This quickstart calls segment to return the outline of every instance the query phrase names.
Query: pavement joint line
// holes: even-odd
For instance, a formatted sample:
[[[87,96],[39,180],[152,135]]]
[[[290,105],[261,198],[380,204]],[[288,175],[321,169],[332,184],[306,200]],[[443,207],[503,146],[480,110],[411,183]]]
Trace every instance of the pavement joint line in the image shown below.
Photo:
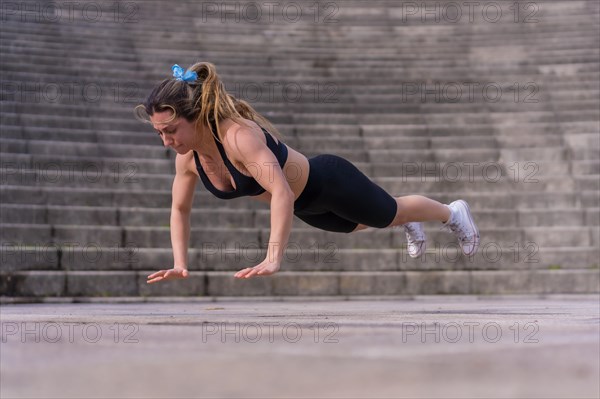
[[[110,298],[104,297],[0,297],[1,306],[24,304],[67,304],[88,303],[92,304],[145,303],[189,303],[239,302],[333,302],[356,301],[360,302],[377,301],[387,302],[392,301],[426,301],[437,302],[441,296],[446,301],[470,302],[492,300],[527,300],[538,299],[561,300],[600,299],[600,294],[505,294],[501,295],[405,295],[373,296],[369,295],[331,296],[244,296],[190,297],[186,296],[144,297],[114,297]]]

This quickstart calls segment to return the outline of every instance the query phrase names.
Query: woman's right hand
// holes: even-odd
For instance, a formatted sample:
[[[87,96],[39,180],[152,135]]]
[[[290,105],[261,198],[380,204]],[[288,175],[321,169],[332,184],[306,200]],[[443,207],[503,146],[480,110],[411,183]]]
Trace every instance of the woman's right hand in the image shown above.
[[[147,277],[148,278],[147,283],[150,284],[155,283],[160,281],[164,281],[176,279],[184,279],[188,277],[189,273],[186,269],[180,268],[172,268],[174,269],[162,270],[158,271],[152,274]]]

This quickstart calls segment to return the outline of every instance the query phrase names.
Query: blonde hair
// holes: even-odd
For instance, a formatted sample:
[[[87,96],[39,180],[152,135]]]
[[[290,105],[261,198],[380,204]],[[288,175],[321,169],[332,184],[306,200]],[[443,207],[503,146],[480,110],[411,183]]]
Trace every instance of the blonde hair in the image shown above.
[[[145,122],[150,122],[149,117],[155,113],[170,110],[174,113],[167,123],[179,117],[183,117],[188,121],[195,124],[197,129],[199,123],[204,123],[212,130],[212,121],[216,124],[217,132],[213,132],[222,142],[223,136],[219,129],[219,121],[230,118],[237,123],[244,124],[243,119],[254,121],[280,140],[282,134],[264,117],[257,112],[245,101],[237,99],[227,92],[216,71],[216,67],[212,63],[201,62],[193,65],[189,70],[196,72],[198,76],[197,81],[189,83],[175,78],[165,79],[155,87],[144,103],[137,106],[135,112],[137,118]]]

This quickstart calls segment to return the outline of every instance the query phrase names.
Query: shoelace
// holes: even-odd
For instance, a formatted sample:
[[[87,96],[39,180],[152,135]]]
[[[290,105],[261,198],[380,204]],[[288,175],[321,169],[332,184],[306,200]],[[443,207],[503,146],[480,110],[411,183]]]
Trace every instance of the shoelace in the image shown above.
[[[409,241],[414,242],[419,242],[424,241],[424,236],[421,230],[417,229],[412,225],[411,224],[407,224],[403,226],[406,233],[407,233],[409,237]]]
[[[470,240],[466,233],[466,229],[464,225],[457,221],[453,222],[452,222],[447,225],[442,227],[442,229],[446,229],[449,230],[454,233],[457,234],[458,238],[461,242],[469,242]]]

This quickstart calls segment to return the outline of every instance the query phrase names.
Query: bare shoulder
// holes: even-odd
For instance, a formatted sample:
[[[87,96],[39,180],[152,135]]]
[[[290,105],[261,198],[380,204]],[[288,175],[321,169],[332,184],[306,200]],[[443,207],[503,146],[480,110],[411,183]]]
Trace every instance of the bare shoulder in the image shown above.
[[[176,164],[176,174],[186,174],[188,173],[197,174],[193,153],[193,151],[189,151],[188,153],[184,154],[177,154],[175,162]]]
[[[244,119],[242,124],[240,121],[240,123],[230,120],[226,123],[225,130],[225,139],[228,144],[234,144],[236,140],[242,139],[255,138],[260,138],[262,135],[262,131],[259,125],[255,122],[250,120]]]
[[[256,149],[266,144],[266,140],[259,125],[254,122],[249,120],[244,120],[245,123],[238,123],[231,121],[226,128],[226,131],[224,137],[224,145],[227,151],[237,158],[242,154]]]

